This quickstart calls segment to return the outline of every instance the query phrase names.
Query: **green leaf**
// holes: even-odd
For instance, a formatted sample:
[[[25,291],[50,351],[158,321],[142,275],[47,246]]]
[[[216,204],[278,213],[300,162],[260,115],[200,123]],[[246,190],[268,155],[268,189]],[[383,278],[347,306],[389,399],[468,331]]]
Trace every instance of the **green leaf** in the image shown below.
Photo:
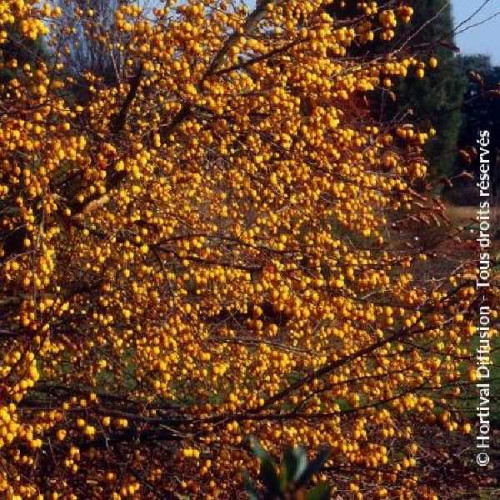
[[[307,467],[307,454],[303,447],[297,447],[295,448],[287,448],[284,453],[284,457],[283,478],[287,484],[297,480]]]
[[[255,437],[251,436],[250,439],[250,446],[254,454],[257,456],[261,463],[260,472],[260,477],[266,488],[268,493],[281,498],[281,486],[279,477],[277,471],[276,465],[270,454],[266,451]]]
[[[305,500],[328,500],[330,497],[330,489],[331,489],[329,485],[325,483],[321,483],[316,486],[310,491],[308,493]]]
[[[250,439],[250,446],[252,451],[259,459],[261,461],[267,460],[272,461],[272,458],[269,453],[265,450],[257,439],[253,436],[251,436]]]
[[[277,473],[275,464],[271,459],[266,459],[261,462],[261,472],[260,470],[261,479],[265,486],[268,493],[274,497],[282,498],[282,494],[280,480]]]
[[[307,457],[307,453],[305,449],[299,446],[294,449],[295,457],[296,455],[296,464],[297,462],[295,474],[293,480],[295,481],[303,474],[307,467],[308,463]]]
[[[326,447],[321,449],[315,459],[311,461],[304,471],[302,475],[297,479],[298,486],[305,486],[312,478],[316,474],[321,471],[325,463],[328,459],[332,450]]]
[[[284,454],[283,460],[283,464],[281,468],[280,478],[281,486],[282,490],[286,490],[287,487],[292,480],[295,474],[297,464],[296,463],[296,458],[292,448],[286,448]]]
[[[258,491],[256,487],[252,481],[248,473],[246,471],[243,473],[244,481],[244,485],[245,491],[247,494],[250,500],[259,500],[259,496]]]

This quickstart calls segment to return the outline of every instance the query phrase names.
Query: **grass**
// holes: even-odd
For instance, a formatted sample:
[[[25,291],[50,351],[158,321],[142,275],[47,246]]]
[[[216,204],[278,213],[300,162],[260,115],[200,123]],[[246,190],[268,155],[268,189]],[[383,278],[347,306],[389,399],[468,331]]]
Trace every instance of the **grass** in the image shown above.
[[[460,206],[448,205],[445,212],[453,226],[467,228],[461,236],[464,241],[455,245],[447,243],[446,248],[450,253],[457,252],[457,255],[469,253],[472,258],[477,259],[478,250],[474,243],[471,247],[472,241],[476,239],[479,228],[478,219],[478,206]],[[492,438],[494,442],[498,441],[500,426],[500,400],[498,396],[500,392],[500,353],[496,352],[492,356],[493,361],[490,374],[491,385],[490,390],[490,420],[492,428]],[[492,248],[490,252],[492,257],[494,273],[497,280],[499,276],[500,246],[500,207],[493,207],[490,212],[490,234],[492,238]],[[477,422],[476,409],[479,398],[476,388],[471,386],[466,394],[472,399],[466,399],[462,401],[461,408],[473,422]],[[465,496],[466,498],[483,499],[500,498],[500,490],[488,486],[478,491]],[[473,353],[480,341],[476,337],[470,346]],[[492,343],[492,349],[500,347],[500,341],[497,337]],[[494,463],[498,457],[493,455],[492,459]],[[475,468],[475,463],[470,466]],[[496,279],[493,274],[492,279]]]
[[[470,227],[473,229],[478,229],[478,223],[477,219],[478,213],[478,207],[474,206],[463,206],[447,205],[446,210],[446,214],[454,226]],[[492,207],[490,211],[490,215],[491,231],[492,237],[500,238],[500,207]],[[496,235],[492,234],[496,232]]]

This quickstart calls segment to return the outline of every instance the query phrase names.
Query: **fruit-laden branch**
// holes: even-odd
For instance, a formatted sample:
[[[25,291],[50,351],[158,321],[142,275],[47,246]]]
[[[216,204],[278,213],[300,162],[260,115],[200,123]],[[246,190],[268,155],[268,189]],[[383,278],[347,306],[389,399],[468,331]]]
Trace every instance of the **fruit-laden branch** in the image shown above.
[[[288,396],[305,385],[309,384],[331,373],[338,368],[375,351],[388,343],[392,343],[401,339],[408,335],[412,335],[427,332],[430,328],[414,330],[411,328],[404,328],[398,332],[371,345],[361,349],[343,358],[330,363],[302,378],[269,398],[259,407],[250,412],[257,413],[288,397]]]
[[[199,86],[201,86],[206,79],[215,74],[231,49],[238,41],[240,37],[248,35],[256,28],[258,24],[265,16],[268,5],[272,4],[276,0],[265,0],[258,4],[254,11],[248,16],[241,30],[232,33],[215,56],[210,65],[202,77]],[[192,107],[189,103],[185,103],[178,112],[169,124],[159,128],[160,134],[163,140],[167,140],[169,135],[186,119],[192,114]]]
[[[256,28],[258,24],[265,16],[268,5],[272,4],[276,0],[263,0],[247,18],[241,30],[230,35],[216,55],[200,81],[200,85],[208,78],[214,74],[223,62],[225,57],[241,36],[248,35]],[[120,111],[116,117],[112,126],[112,130],[113,134],[117,134],[122,130],[125,125],[129,108],[137,93],[143,73],[143,63],[141,63],[137,73],[133,80],[129,91]],[[167,125],[159,127],[159,134],[165,142],[174,130],[192,114],[192,107],[189,103],[185,103],[174,117],[171,122]],[[106,188],[108,192],[119,185],[127,176],[126,171],[120,172],[112,172],[106,183]],[[72,208],[73,214],[77,215],[83,212],[89,204],[101,200],[107,200],[106,195],[91,197],[84,202],[77,204],[73,204]],[[100,206],[99,202],[95,206]]]
[[[120,110],[117,114],[113,120],[111,130],[113,134],[117,134],[122,131],[126,123],[128,113],[131,105],[137,94],[140,85],[144,70],[144,66],[141,61],[138,68],[136,73],[131,82],[129,91],[128,92]]]

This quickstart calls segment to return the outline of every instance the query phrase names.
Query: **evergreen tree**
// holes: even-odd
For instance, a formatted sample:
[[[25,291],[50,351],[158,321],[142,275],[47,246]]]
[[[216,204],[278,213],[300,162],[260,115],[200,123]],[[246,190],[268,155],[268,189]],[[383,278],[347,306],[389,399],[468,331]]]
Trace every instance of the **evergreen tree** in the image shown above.
[[[432,173],[447,175],[453,173],[457,154],[457,148],[461,119],[460,111],[466,86],[466,78],[461,70],[460,59],[456,56],[453,38],[453,22],[451,6],[444,0],[415,0],[415,15],[404,31],[402,37],[411,37],[410,46],[421,47],[431,55],[435,55],[439,62],[438,67],[432,70],[425,79],[419,79],[413,75],[399,83],[397,90],[399,112],[409,108],[424,122],[429,122],[438,132],[435,139],[429,144],[427,151]]]
[[[468,75],[468,84],[462,109],[462,125],[459,144],[463,148],[477,147],[476,142],[480,130],[488,129],[492,133],[494,147],[500,148],[500,67],[491,65],[490,56],[482,55],[461,57],[461,65],[463,73]]]
[[[361,45],[357,50],[357,56],[369,58],[394,52],[412,54],[418,53],[438,58],[438,66],[428,72],[426,78],[422,79],[413,74],[395,84],[396,102],[392,103],[382,95],[375,96],[375,109],[383,109],[383,117],[387,122],[409,114],[419,117],[419,124],[426,127],[433,126],[438,132],[435,138],[427,146],[427,156],[430,162],[430,173],[436,175],[447,175],[453,173],[457,154],[457,144],[460,128],[460,111],[466,86],[466,79],[461,69],[453,34],[453,20],[451,7],[446,0],[413,0],[414,14],[409,23],[398,27],[395,38],[389,43],[376,38],[371,43]],[[327,12],[339,19],[348,20],[360,15],[358,2],[352,0],[330,5]]]
[[[41,59],[47,60],[50,55],[45,40],[40,36],[33,40],[28,40],[20,35],[18,28],[14,25],[7,30],[8,37],[6,41],[0,48],[0,82],[4,83],[8,81],[16,75],[17,69],[21,67],[26,63],[32,64]],[[12,67],[9,63],[14,60],[16,61],[16,67]]]
[[[458,171],[466,170],[477,176],[479,172],[479,154],[477,141],[481,130],[488,130],[490,134],[489,149],[492,153],[493,162],[500,156],[500,67],[492,66],[490,58],[485,55],[474,55],[460,58],[462,72],[468,76],[468,83],[462,109],[462,124],[459,141],[460,157],[457,167]],[[463,204],[470,203],[470,191],[477,194],[477,190],[473,181],[463,178],[448,195],[455,202]],[[500,189],[500,174],[497,168],[492,168],[493,195],[498,196]]]

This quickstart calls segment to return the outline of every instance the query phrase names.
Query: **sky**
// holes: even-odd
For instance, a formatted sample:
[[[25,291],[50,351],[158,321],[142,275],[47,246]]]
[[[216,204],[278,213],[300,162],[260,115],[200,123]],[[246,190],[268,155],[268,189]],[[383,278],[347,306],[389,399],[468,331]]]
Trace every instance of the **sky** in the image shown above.
[[[500,65],[500,14],[498,16],[477,27],[473,27],[462,33],[456,36],[456,43],[464,54],[476,54],[481,53],[490,55],[494,65]],[[493,15],[500,12],[500,0],[452,0],[453,12],[455,20],[455,26],[469,17],[486,2],[485,8],[463,27],[464,28],[473,24],[480,22]]]

